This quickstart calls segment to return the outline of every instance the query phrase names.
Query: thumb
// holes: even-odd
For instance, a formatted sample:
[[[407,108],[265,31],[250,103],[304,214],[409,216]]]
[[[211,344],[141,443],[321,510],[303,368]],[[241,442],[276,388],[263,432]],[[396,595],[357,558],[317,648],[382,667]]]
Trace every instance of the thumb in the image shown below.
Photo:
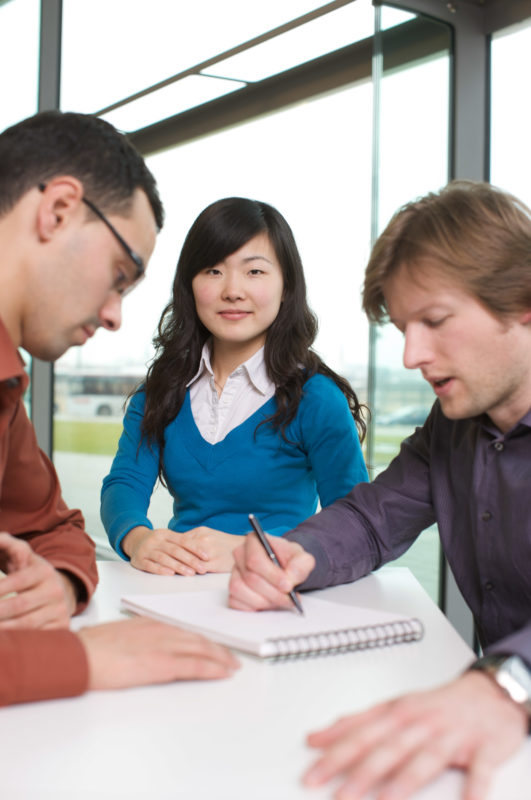
[[[33,552],[28,544],[23,540],[13,536],[6,532],[0,532],[0,567],[4,572],[11,573],[29,565]]]

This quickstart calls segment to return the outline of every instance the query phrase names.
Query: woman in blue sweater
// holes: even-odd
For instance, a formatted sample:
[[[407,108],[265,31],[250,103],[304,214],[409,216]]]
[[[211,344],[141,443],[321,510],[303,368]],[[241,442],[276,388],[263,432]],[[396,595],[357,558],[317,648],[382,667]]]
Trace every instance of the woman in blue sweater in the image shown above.
[[[291,230],[279,211],[264,203],[241,198],[228,198],[213,203],[200,214],[187,235],[176,270],[171,300],[163,312],[154,342],[156,351],[145,381],[129,402],[117,453],[102,488],[101,516],[114,550],[141,570],[167,575],[231,570],[233,550],[249,530],[248,513],[255,513],[268,533],[279,536],[322,507],[347,494],[356,482],[368,480],[360,445],[365,433],[363,409],[349,383],[327,367],[311,347],[317,332],[317,321],[307,304],[303,267]],[[157,477],[169,489],[175,503],[168,528],[154,529],[146,513]]]

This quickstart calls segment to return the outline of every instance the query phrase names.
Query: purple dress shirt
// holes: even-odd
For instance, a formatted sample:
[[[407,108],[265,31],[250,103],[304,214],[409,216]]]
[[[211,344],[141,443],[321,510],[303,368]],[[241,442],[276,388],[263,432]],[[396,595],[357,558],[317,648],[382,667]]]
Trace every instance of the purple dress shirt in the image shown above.
[[[474,616],[481,645],[490,652],[518,654],[531,666],[531,411],[507,433],[502,434],[486,416],[461,420],[451,420],[445,417],[437,400],[424,426],[402,443],[400,453],[371,484],[359,484],[347,495],[286,534],[286,538],[299,543],[316,557],[316,567],[300,588],[320,588],[354,580],[402,555],[425,528],[437,521],[443,548],[460,589]]]

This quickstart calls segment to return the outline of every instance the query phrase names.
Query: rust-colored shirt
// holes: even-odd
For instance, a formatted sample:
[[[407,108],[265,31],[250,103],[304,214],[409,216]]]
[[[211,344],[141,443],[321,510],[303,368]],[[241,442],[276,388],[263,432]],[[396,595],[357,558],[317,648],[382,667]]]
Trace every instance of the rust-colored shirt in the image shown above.
[[[22,360],[0,319],[0,530],[25,539],[38,554],[52,563],[54,567],[72,576],[78,589],[79,599],[76,613],[84,608],[93,593],[98,580],[94,544],[85,532],[83,515],[78,511],[69,509],[62,498],[59,481],[52,463],[39,448],[33,427],[27,416],[22,398],[28,383]],[[0,631],[0,704],[78,694],[86,689],[88,681],[88,667],[84,650],[77,636],[67,631],[41,631],[17,630],[10,632]]]

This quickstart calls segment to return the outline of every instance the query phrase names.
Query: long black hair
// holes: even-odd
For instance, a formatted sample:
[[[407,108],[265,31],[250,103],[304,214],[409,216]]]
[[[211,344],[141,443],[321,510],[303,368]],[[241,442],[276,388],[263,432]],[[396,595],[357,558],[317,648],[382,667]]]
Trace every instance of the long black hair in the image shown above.
[[[349,383],[330,369],[312,349],[318,327],[317,318],[307,304],[305,279],[301,259],[290,227],[282,215],[273,207],[263,202],[236,197],[216,201],[201,212],[187,234],[178,262],[173,284],[172,297],[162,313],[154,343],[156,351],[143,386],[146,396],[145,411],[142,424],[142,434],[148,441],[159,445],[159,478],[164,482],[162,466],[165,428],[179,413],[185,397],[187,384],[197,372],[203,346],[210,334],[197,315],[191,281],[201,270],[217,265],[259,233],[266,233],[273,247],[283,274],[283,300],[278,314],[268,330],[264,350],[264,358],[268,376],[275,385],[276,412],[266,420],[285,438],[285,428],[295,417],[303,392],[303,386],[312,375],[319,373],[331,378],[346,396],[362,442],[365,435],[364,409]]]

